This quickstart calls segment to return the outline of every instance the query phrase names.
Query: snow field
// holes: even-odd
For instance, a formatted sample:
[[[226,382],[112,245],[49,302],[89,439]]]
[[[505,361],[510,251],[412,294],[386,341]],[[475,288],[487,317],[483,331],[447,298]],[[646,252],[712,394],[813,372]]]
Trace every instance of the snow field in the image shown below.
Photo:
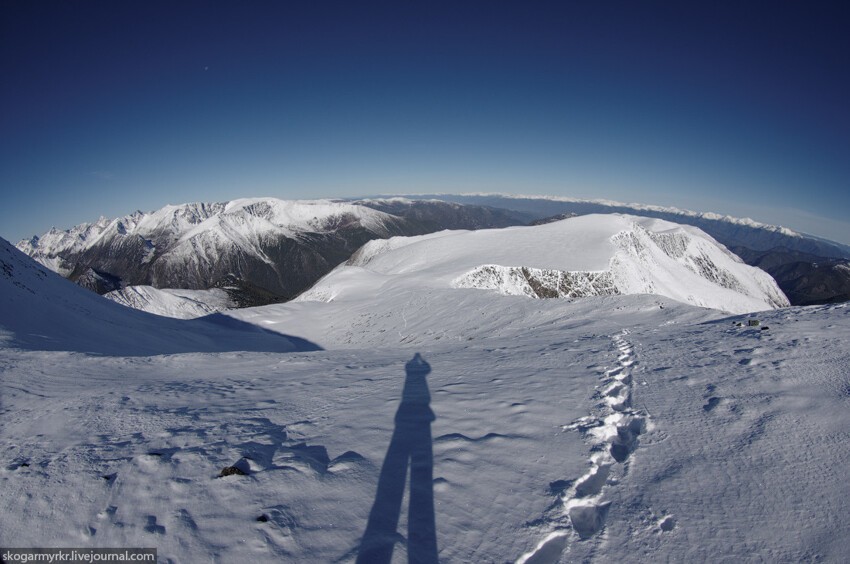
[[[407,364],[418,352],[432,366],[426,381],[433,414],[430,470],[439,560],[445,562],[702,561],[841,562],[850,551],[850,516],[846,470],[850,457],[850,317],[846,305],[782,309],[758,313],[759,326],[747,326],[754,315],[733,317],[652,295],[603,296],[578,300],[541,300],[425,284],[412,278],[348,267],[349,285],[324,284],[332,299],[255,308],[195,321],[171,320],[122,309],[26,263],[4,246],[0,384],[0,546],[157,546],[162,561],[355,562],[398,421]],[[405,562],[418,515],[408,518],[409,493],[404,492],[393,541],[393,562]],[[221,477],[228,466],[243,472]]]

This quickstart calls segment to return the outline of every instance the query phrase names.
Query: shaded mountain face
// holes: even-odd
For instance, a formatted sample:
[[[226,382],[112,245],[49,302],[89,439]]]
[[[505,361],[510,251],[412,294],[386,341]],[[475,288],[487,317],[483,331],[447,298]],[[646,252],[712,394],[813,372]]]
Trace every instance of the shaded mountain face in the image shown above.
[[[398,197],[341,201],[289,202],[270,198],[168,206],[148,214],[138,212],[115,220],[104,219],[63,231],[54,229],[42,236],[19,242],[18,248],[46,266],[85,287],[102,294],[129,286],[144,285],[160,288],[199,289],[224,288],[237,308],[261,305],[291,300],[348,258],[367,241],[401,235],[421,235],[448,229],[472,230],[543,224],[582,214],[623,212],[696,226],[740,255],[747,264],[762,268],[777,278],[794,306],[847,300],[847,271],[837,267],[850,256],[850,249],[841,245],[746,220],[653,207],[533,198],[442,195],[421,200]]]
[[[843,302],[850,300],[850,261],[841,259],[822,257],[795,251],[783,247],[779,247],[766,251],[755,251],[742,246],[730,249],[748,263],[763,269],[773,277],[793,305],[814,305]]]

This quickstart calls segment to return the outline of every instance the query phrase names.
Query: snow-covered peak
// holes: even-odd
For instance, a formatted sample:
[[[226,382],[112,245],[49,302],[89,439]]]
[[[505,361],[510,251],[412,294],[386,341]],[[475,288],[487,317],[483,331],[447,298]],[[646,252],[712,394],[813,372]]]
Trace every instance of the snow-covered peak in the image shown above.
[[[111,246],[113,238],[138,237],[149,242],[163,253],[169,252],[172,245],[199,237],[248,248],[256,247],[256,238],[269,233],[290,237],[303,233],[326,233],[342,227],[356,224],[377,235],[384,236],[390,233],[390,227],[399,221],[394,216],[359,205],[320,200],[312,201],[288,201],[271,198],[249,198],[220,203],[187,203],[167,206],[149,213],[138,212],[116,219],[100,218],[96,223],[85,223],[66,230],[52,229],[43,235],[19,242],[17,248],[53,270],[67,276],[73,269],[73,265],[66,264],[62,257],[82,253],[96,245]]]
[[[241,215],[245,214],[267,220],[272,225],[295,231],[322,232],[334,229],[343,221],[357,221],[364,227],[375,232],[385,231],[387,223],[391,223],[396,219],[385,213],[355,204],[335,202],[328,200],[282,200],[271,198],[245,198],[228,202],[223,215]]]
[[[697,228],[649,218],[613,214],[582,216],[538,226],[476,231],[447,231],[421,236],[369,242],[345,264],[327,276],[299,299],[325,301],[355,296],[364,291],[374,292],[377,284],[383,292],[395,287],[412,288],[443,287],[490,289],[508,295],[524,295],[534,297],[577,297],[605,294],[657,294],[695,305],[739,313],[788,306],[788,301],[769,275],[749,266]]]

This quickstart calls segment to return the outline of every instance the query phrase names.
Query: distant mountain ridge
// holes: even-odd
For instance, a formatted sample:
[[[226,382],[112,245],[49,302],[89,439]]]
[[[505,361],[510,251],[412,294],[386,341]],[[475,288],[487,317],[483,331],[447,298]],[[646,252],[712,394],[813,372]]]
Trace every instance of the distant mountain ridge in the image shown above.
[[[484,194],[440,195],[409,197],[394,196],[316,201],[286,201],[273,198],[254,198],[223,202],[170,205],[151,213],[136,212],[117,219],[104,218],[66,230],[52,229],[43,235],[19,242],[18,248],[52,270],[97,293],[119,292],[128,287],[145,286],[160,289],[224,289],[235,307],[246,307],[289,300],[302,293],[368,241],[400,235],[416,236],[448,229],[472,230],[537,224],[593,213],[624,213],[696,226],[738,254],[749,264],[766,269],[776,280],[794,305],[843,301],[850,295],[850,248],[779,227],[715,214],[615,202]]]
[[[225,288],[235,306],[246,307],[289,300],[310,286],[369,240],[399,235],[419,235],[448,228],[472,229],[525,224],[527,216],[519,212],[445,202],[414,202],[398,200],[369,201],[368,205],[330,200],[290,201],[271,198],[253,198],[224,202],[169,205],[150,213],[136,212],[117,219],[103,218],[65,230],[52,229],[43,235],[19,242],[17,248],[52,270],[97,293],[119,292],[126,287],[147,286],[155,288],[202,290],[213,288]],[[139,290],[128,303],[144,303],[137,298],[150,295],[149,290]]]
[[[397,197],[414,199],[436,199],[463,204],[495,207],[525,214],[532,218],[528,221],[544,219],[561,214],[621,213],[655,218],[698,227],[727,247],[744,246],[750,249],[764,251],[777,247],[781,247],[822,257],[850,259],[850,246],[797,232],[781,226],[765,224],[746,218],[741,218],[709,212],[697,212],[670,207],[639,204],[629,204],[607,200],[587,200],[548,196],[509,195],[492,193],[473,194],[417,194]]]

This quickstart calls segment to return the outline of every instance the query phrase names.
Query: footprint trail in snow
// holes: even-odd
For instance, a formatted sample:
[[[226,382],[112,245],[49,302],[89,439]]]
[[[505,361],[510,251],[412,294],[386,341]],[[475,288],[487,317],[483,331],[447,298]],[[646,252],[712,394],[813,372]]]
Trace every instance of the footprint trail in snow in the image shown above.
[[[618,480],[608,478],[626,473],[628,460],[639,444],[638,436],[646,430],[648,414],[632,407],[632,390],[633,386],[632,369],[635,363],[633,346],[626,339],[628,332],[624,331],[612,338],[619,353],[615,367],[605,371],[597,393],[604,402],[600,412],[582,418],[563,428],[567,430],[577,430],[583,433],[592,447],[592,453],[589,459],[590,469],[575,481],[567,482],[571,486],[561,493],[553,515],[548,521],[553,531],[531,551],[523,555],[517,560],[517,564],[537,564],[558,562],[570,539],[573,530],[580,540],[590,539],[602,530],[611,502],[604,499],[607,488],[614,487]]]

